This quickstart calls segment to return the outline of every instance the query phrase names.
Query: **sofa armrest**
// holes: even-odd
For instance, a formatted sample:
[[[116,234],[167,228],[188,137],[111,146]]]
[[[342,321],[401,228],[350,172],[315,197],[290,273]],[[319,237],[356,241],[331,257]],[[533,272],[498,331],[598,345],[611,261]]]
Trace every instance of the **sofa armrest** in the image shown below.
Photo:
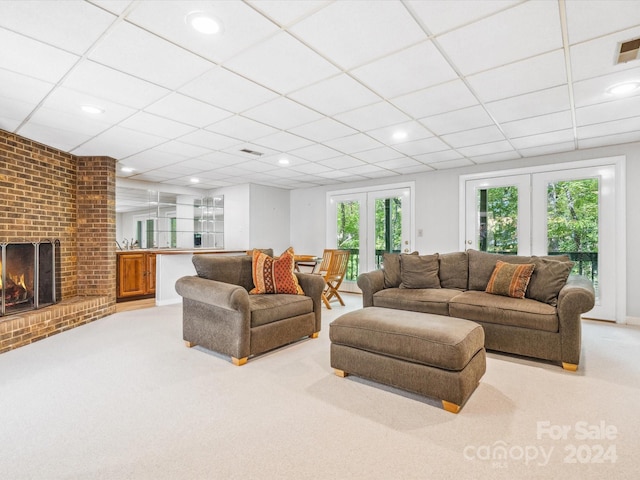
[[[373,295],[384,288],[384,272],[381,270],[374,270],[374,271],[363,273],[358,276],[357,284],[362,291],[363,301],[363,307],[368,307],[373,306]]]
[[[316,322],[316,327],[315,332],[319,332],[321,328],[322,297],[322,293],[325,287],[325,281],[320,275],[307,273],[295,272],[297,278],[300,286],[306,295],[312,299]]]
[[[177,280],[175,287],[178,294],[185,298],[199,302],[204,304],[229,310],[234,310],[242,313],[248,317],[250,311],[248,293],[243,287],[236,285],[203,278],[196,276],[186,276]]]
[[[558,294],[557,310],[562,346],[562,362],[578,365],[579,364],[581,344],[581,314],[587,312],[592,309],[595,304],[595,292],[591,281],[586,277],[579,275],[570,275],[565,285]]]

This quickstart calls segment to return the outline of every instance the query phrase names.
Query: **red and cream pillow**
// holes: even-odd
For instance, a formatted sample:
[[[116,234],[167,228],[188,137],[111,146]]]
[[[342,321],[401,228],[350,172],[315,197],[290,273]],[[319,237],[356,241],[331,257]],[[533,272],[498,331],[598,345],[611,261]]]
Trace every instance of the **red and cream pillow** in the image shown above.
[[[294,253],[293,248],[288,248],[280,257],[274,258],[258,250],[253,250],[252,267],[252,272],[254,287],[249,293],[252,294],[294,294],[305,295],[294,272]]]
[[[525,298],[525,294],[535,266],[534,264],[511,264],[498,260],[485,290],[488,293],[512,297],[521,299]]]

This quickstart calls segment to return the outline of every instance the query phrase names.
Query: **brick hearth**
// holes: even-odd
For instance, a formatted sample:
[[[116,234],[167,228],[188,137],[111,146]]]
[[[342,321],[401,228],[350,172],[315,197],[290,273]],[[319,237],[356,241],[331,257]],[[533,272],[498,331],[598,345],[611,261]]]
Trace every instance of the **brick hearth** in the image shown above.
[[[115,312],[116,259],[115,254],[115,160],[108,157],[79,157],[32,141],[0,129],[0,243],[34,241],[57,238],[61,243],[61,301],[56,305],[0,318],[0,353],[22,346],[111,314]]]

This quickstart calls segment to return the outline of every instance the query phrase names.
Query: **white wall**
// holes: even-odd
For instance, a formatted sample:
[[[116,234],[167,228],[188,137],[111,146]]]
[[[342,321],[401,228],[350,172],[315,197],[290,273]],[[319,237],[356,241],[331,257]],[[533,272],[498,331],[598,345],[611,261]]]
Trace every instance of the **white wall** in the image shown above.
[[[250,207],[250,184],[226,187],[216,189],[211,193],[214,195],[224,195],[224,250],[246,250],[250,248]]]
[[[413,180],[416,184],[416,207],[415,229],[423,229],[424,236],[416,239],[415,249],[423,253],[459,251],[459,175],[486,172],[522,167],[626,155],[626,236],[627,242],[626,257],[628,266],[627,283],[627,316],[640,319],[640,276],[634,275],[634,266],[640,265],[640,249],[636,248],[635,242],[640,236],[640,216],[637,212],[637,207],[640,203],[640,189],[636,186],[640,178],[640,142],[618,145],[490,164],[472,166],[456,169],[429,172],[421,174],[355,183],[296,190],[290,191],[291,215],[291,243],[298,252],[321,254],[326,245],[326,192],[364,186],[369,186]]]
[[[290,195],[288,190],[251,184],[250,189],[250,202],[251,206],[250,227],[250,248],[273,248],[275,255],[278,255],[290,247]],[[225,229],[227,224],[225,221]]]

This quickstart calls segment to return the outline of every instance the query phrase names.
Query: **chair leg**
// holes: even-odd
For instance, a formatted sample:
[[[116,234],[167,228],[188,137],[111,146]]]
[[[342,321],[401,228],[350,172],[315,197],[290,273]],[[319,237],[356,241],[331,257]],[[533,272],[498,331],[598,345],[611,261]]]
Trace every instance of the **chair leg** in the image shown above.
[[[327,309],[331,309],[331,307],[327,298],[323,292],[322,297],[323,303],[324,303],[327,308]]]

